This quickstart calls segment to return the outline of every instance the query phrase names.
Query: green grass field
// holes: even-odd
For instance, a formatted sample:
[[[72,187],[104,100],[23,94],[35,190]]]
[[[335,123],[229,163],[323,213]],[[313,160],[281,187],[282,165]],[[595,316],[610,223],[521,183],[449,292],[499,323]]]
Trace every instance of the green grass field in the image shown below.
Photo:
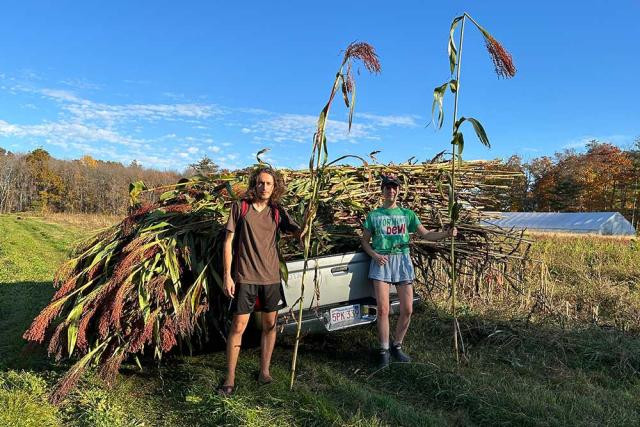
[[[0,215],[0,425],[15,425],[355,425],[640,425],[640,337],[611,325],[593,326],[585,322],[566,323],[547,321],[528,323],[492,312],[491,319],[471,310],[460,320],[468,350],[468,360],[457,367],[451,348],[451,318],[427,305],[417,309],[405,345],[416,363],[394,366],[377,373],[371,359],[371,348],[375,341],[375,329],[371,327],[325,336],[306,337],[301,345],[298,380],[293,391],[288,390],[288,375],[293,341],[280,338],[274,354],[273,371],[275,383],[259,387],[254,378],[259,359],[258,349],[243,350],[239,366],[238,392],[232,399],[222,399],[214,392],[224,373],[224,354],[219,352],[167,358],[160,367],[148,363],[142,371],[130,364],[121,373],[114,388],[109,389],[89,373],[59,408],[47,404],[47,393],[68,365],[49,360],[42,349],[25,351],[21,335],[52,294],[52,277],[74,240],[91,233],[87,226],[65,222],[63,226],[36,218],[16,219],[16,215]],[[625,275],[608,263],[604,280],[624,285],[625,305],[631,314],[638,311],[636,272],[627,274],[635,265],[637,251],[624,256]],[[539,250],[548,252],[560,262],[569,262],[556,248],[541,245]],[[556,293],[565,296],[578,285],[563,286],[559,282]],[[596,263],[600,249],[584,262]],[[567,273],[567,281],[576,276]]]

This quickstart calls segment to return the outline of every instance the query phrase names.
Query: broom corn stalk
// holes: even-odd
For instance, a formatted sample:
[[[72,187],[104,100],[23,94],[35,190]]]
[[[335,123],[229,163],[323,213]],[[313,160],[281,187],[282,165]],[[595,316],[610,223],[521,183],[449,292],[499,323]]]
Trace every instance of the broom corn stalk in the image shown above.
[[[292,359],[290,381],[290,390],[294,386],[297,363],[297,359],[300,340],[304,302],[305,281],[311,249],[311,243],[314,232],[313,227],[317,212],[319,197],[319,192],[323,186],[328,159],[327,139],[325,134],[330,108],[337,92],[341,89],[345,103],[349,111],[349,131],[351,127],[355,102],[355,83],[351,71],[353,59],[359,59],[370,72],[379,73],[381,68],[373,47],[367,43],[359,42],[354,42],[347,47],[341,64],[336,75],[330,94],[329,99],[319,115],[316,132],[313,139],[312,152],[309,164],[309,171],[311,183],[311,196],[308,201],[307,207],[304,217],[303,236],[303,251],[304,261],[301,282],[301,295],[299,301],[295,343]],[[316,295],[318,292],[317,273],[315,279]]]
[[[478,138],[483,145],[490,147],[489,140],[483,127],[479,121],[473,118],[462,117],[458,120],[458,113],[463,45],[466,19],[469,19],[483,35],[487,49],[492,59],[496,74],[500,77],[509,78],[514,76],[516,71],[511,56],[494,37],[466,12],[453,19],[451,24],[448,45],[449,62],[452,78],[447,82],[435,88],[432,107],[432,121],[439,129],[443,123],[443,99],[448,87],[454,95],[454,105],[452,115],[452,147],[450,167],[448,213],[451,227],[454,228],[457,224],[461,209],[456,192],[456,184],[457,174],[456,163],[462,165],[462,155],[464,147],[464,138],[460,128],[466,120],[471,123]],[[455,235],[451,237],[449,257],[450,265],[451,307],[453,319],[453,338],[456,361],[460,362],[458,337],[463,350],[464,346],[456,312],[457,298],[456,243]],[[456,27],[460,23],[460,33],[457,47],[454,38]],[[437,108],[437,119],[435,114]]]

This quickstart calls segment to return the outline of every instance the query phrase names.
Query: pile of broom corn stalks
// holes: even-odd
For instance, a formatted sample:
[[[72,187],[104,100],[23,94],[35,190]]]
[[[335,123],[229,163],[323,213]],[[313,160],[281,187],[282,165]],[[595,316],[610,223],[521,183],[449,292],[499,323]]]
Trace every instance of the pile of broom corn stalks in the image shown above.
[[[119,223],[78,244],[55,278],[57,290],[52,300],[34,320],[23,337],[31,342],[48,344],[48,353],[58,359],[76,357],[77,361],[60,380],[49,398],[53,402],[60,402],[90,365],[97,365],[99,375],[109,384],[113,382],[121,364],[129,358],[140,364],[138,356],[151,355],[156,359],[177,348],[183,350],[223,333],[227,302],[221,291],[221,258],[224,227],[231,203],[241,196],[247,184],[249,171],[229,175],[195,176],[168,187],[147,189],[139,182],[131,185],[131,213]],[[380,175],[393,173],[402,181],[401,205],[415,210],[427,228],[439,228],[448,222],[446,215],[448,203],[447,162],[383,165],[363,162],[362,166],[328,166],[321,178],[325,180],[319,201],[312,255],[335,254],[359,249],[359,229],[368,211],[380,205]],[[463,210],[458,228],[456,267],[448,264],[449,246],[445,243],[415,241],[411,243],[419,281],[430,286],[447,287],[441,268],[472,269],[480,278],[483,271],[496,268],[513,258],[525,259],[527,244],[520,234],[509,230],[488,229],[480,225],[483,205],[509,186],[517,174],[499,171],[499,162],[474,161],[461,164],[456,186]],[[282,205],[300,222],[310,197],[308,171],[281,170],[288,189]],[[303,251],[298,241],[284,237],[279,243],[283,261],[300,257]],[[433,262],[439,262],[437,272]]]

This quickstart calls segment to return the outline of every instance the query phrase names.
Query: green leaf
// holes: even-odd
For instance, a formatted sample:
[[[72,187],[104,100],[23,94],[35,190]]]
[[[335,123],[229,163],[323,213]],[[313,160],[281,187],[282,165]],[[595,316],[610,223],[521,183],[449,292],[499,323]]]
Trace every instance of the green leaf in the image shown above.
[[[326,136],[323,136],[323,141],[322,145],[323,151],[323,155],[322,159],[323,159],[321,163],[324,165],[327,162],[328,158],[328,152],[327,141]]]
[[[451,174],[449,174],[449,177],[450,183],[448,187],[448,215],[451,217],[455,200],[454,187],[453,189]]]
[[[344,75],[341,74],[340,76],[342,93],[344,102],[345,102],[346,108],[350,108],[348,93],[346,82]]]
[[[482,144],[489,148],[490,148],[490,143],[487,135],[483,127],[479,121],[473,118],[468,118],[462,117],[458,120],[457,120],[454,128],[454,132],[458,132],[459,127],[461,126],[463,122],[467,121],[471,123],[478,138]]]
[[[171,191],[167,191],[160,195],[159,200],[160,201],[165,201],[172,198],[179,194],[180,193],[176,190],[169,190]]]
[[[83,310],[83,303],[79,303],[72,309],[67,318],[69,325],[67,328],[67,338],[68,354],[71,355],[72,354],[76,344],[78,329],[78,322]]]
[[[436,187],[442,199],[446,198],[445,197],[442,184],[441,176],[437,176],[439,177],[436,177]]]
[[[456,93],[458,89],[458,81],[454,79],[452,79],[451,81],[450,79],[449,86],[450,90],[452,93]]]
[[[147,189],[143,181],[137,181],[133,183],[130,183],[129,188],[130,206],[135,206],[139,204],[139,197],[141,193]]]
[[[457,201],[453,204],[452,208],[451,217],[452,224],[456,224],[458,222],[459,216],[461,209],[461,203],[460,205]]]
[[[257,152],[256,157],[257,160],[259,164],[265,163],[261,160],[260,156],[265,153],[269,151],[269,148],[263,148],[263,149]]]
[[[462,133],[458,131],[453,134],[453,136],[451,144],[458,148],[457,149],[458,155],[461,156],[464,148],[464,138]]]
[[[464,15],[463,16],[459,16],[455,18],[452,22],[450,30],[449,40],[448,47],[448,52],[450,64],[450,68],[451,74],[453,74],[456,66],[457,60],[457,50],[456,45],[454,39],[454,35],[455,29],[459,22],[463,19]]]
[[[438,87],[434,88],[433,96],[432,111],[432,123],[434,123],[434,114],[437,106],[438,107],[437,127],[441,128],[444,120],[443,105],[443,101],[446,90],[449,83],[448,81],[442,85]]]
[[[285,284],[285,286],[288,286],[288,269],[285,261],[281,259],[279,262],[279,268],[281,277]]]
[[[143,371],[143,369],[139,358],[138,355],[134,355],[134,360],[136,364],[140,370],[141,371]]]
[[[351,104],[350,102],[349,113],[349,131],[350,131],[352,123],[356,99],[356,93],[355,78],[352,83]]]
[[[487,135],[483,127],[479,121],[473,118],[468,118],[467,120],[471,122],[474,128],[475,132],[482,144],[489,148],[490,148],[490,143]]]

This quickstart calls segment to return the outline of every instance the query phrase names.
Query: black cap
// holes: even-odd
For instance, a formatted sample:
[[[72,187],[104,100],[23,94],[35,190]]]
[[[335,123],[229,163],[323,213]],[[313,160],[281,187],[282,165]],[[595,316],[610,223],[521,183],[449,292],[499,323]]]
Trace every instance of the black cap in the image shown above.
[[[401,185],[401,184],[398,178],[392,175],[383,175],[382,177],[381,188],[382,188],[389,185],[394,185],[398,187]]]

